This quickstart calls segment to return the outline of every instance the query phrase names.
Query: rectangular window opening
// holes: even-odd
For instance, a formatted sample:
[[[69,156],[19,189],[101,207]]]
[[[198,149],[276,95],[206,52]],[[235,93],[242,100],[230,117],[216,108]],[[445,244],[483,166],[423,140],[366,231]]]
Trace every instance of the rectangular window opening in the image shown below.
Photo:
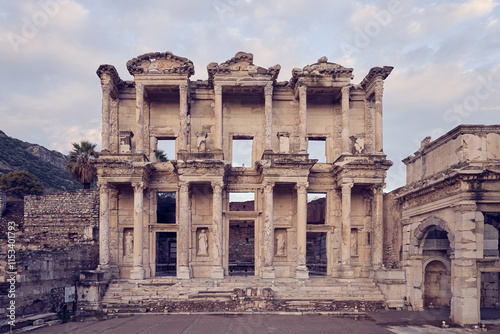
[[[326,193],[307,193],[307,200],[308,204],[307,209],[307,224],[325,224],[326,210]]]
[[[327,162],[326,155],[326,139],[322,138],[309,138],[308,141],[308,147],[309,159],[317,159],[319,164],[320,163],[325,163]]]
[[[255,194],[252,192],[245,193],[241,193],[231,192],[233,193],[229,193],[229,210],[232,211],[254,211],[254,200]]]
[[[157,223],[162,224],[176,224],[176,192],[157,192]]]
[[[252,157],[253,145],[253,138],[242,138],[234,137],[232,144],[232,167],[252,167],[253,165]]]
[[[158,138],[158,141],[156,153],[156,157],[158,162],[165,162],[176,159],[175,144],[175,138]]]

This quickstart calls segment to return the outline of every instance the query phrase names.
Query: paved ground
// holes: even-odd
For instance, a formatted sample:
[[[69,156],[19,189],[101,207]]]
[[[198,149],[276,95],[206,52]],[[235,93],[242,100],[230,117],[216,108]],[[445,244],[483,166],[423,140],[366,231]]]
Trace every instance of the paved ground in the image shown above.
[[[447,320],[449,316],[449,310],[430,310],[422,312],[390,311],[369,314],[374,320],[357,320],[321,315],[203,315],[199,314],[185,315],[137,315],[103,321],[92,321],[63,324],[39,329],[31,332],[35,334],[52,334],[56,333],[67,334],[152,334],[160,333],[177,334],[205,334],[212,333],[259,334],[263,333],[276,334],[323,333],[362,334],[402,333],[409,334],[442,334],[471,333],[471,330],[456,328],[440,329],[441,320]],[[488,333],[500,333],[500,320],[491,320],[486,322],[489,328]],[[494,309],[490,316],[500,318],[500,311]]]

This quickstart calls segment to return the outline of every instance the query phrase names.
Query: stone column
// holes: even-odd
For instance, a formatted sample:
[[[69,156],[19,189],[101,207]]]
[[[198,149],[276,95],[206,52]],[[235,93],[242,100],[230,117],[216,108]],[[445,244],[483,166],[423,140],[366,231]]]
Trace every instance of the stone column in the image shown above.
[[[342,119],[341,144],[342,154],[350,154],[349,135],[349,104],[350,86],[345,86],[341,88],[342,98],[341,104],[342,112]]]
[[[299,153],[307,153],[307,85],[302,85],[298,87],[299,93]]]
[[[465,201],[455,206],[455,210],[454,233],[449,233],[450,247],[454,252],[451,257],[451,290],[452,294],[450,316],[452,321],[463,326],[468,325],[480,323],[480,292],[481,278],[477,268],[478,248],[483,246],[477,240],[476,230],[480,225],[484,224],[484,216],[480,211],[476,211],[478,206],[472,201]]]
[[[331,276],[336,278],[340,277],[341,269],[341,262],[342,228],[342,213],[341,208],[342,202],[341,193],[336,189],[332,189],[329,193],[331,205],[331,220],[333,221],[334,229],[332,237],[332,247],[329,247],[331,251],[332,256],[328,260],[331,265]]]
[[[157,162],[156,154],[155,152],[157,149],[158,144],[158,140],[155,136],[151,136],[153,137],[150,137],[150,162]]]
[[[264,240],[263,245],[264,257],[262,271],[262,278],[275,278],[275,274],[273,262],[274,252],[274,233],[273,210],[273,198],[274,182],[267,182],[264,187],[264,231]]]
[[[143,192],[145,187],[143,182],[131,183],[134,190],[134,236],[133,240],[134,244],[134,248],[133,269],[131,270],[130,279],[144,279],[145,273],[143,266],[143,196]]]
[[[296,278],[303,279],[310,277],[308,271],[306,264],[307,228],[307,188],[309,184],[308,182],[300,182],[296,184],[297,194],[297,259]]]
[[[377,184],[372,187],[373,194],[374,200],[373,204],[372,223],[373,221],[372,230],[372,236],[371,240],[372,244],[372,268],[376,270],[381,268],[383,261],[383,242],[384,238],[383,229],[383,185]]]
[[[273,152],[272,141],[272,124],[273,120],[272,115],[272,111],[273,89],[273,84],[270,82],[266,84],[264,89],[265,99],[265,113],[264,136],[264,151]]]
[[[179,114],[180,120],[179,143],[179,151],[187,154],[188,132],[187,120],[188,106],[188,84],[179,84],[180,100],[180,110]]]
[[[211,246],[213,262],[213,266],[211,272],[211,279],[224,279],[223,258],[223,229],[222,200],[222,193],[224,184],[221,180],[220,182],[213,182],[211,183],[213,191],[213,220],[212,227]]]
[[[383,81],[379,78],[376,83],[375,88],[375,147],[375,153],[383,152],[383,111],[382,107],[383,87]]]
[[[136,132],[134,135],[136,145],[135,149],[136,153],[144,153],[144,84],[137,82],[135,83],[136,93]]]
[[[108,183],[99,181],[98,184],[100,195],[100,202],[99,237],[99,269],[104,270],[109,268],[110,251],[109,242],[110,244],[109,235],[109,190]]]
[[[191,228],[189,213],[189,182],[184,182],[180,184],[179,191],[179,214],[178,231],[177,240],[178,262],[177,277],[181,279],[191,279],[191,270],[189,264],[189,251]]]
[[[353,271],[351,267],[351,191],[353,186],[353,182],[342,183],[342,235],[342,277],[347,278],[353,277]]]
[[[222,103],[222,86],[219,84],[215,84],[214,87],[215,98],[214,103],[214,113],[215,117],[214,122],[215,126],[214,127],[214,150],[218,151],[222,151],[223,122]]]
[[[109,151],[110,137],[110,104],[111,82],[106,83],[102,84],[102,94],[103,92],[102,101],[102,151]]]

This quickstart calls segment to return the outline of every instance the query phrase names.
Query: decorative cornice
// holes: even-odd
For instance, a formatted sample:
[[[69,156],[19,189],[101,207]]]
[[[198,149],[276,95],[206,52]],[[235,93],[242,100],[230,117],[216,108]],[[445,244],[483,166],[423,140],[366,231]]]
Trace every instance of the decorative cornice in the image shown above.
[[[194,74],[194,66],[192,61],[184,57],[177,56],[168,51],[166,52],[156,52],[144,54],[132,59],[127,62],[127,69],[131,75],[141,74],[145,73],[150,74],[179,74],[186,75],[189,77]]]
[[[385,80],[389,75],[392,71],[394,67],[390,66],[385,66],[383,67],[375,67],[371,68],[369,72],[360,84],[364,89],[368,89],[371,84],[375,83],[376,79],[379,78],[383,80]]]

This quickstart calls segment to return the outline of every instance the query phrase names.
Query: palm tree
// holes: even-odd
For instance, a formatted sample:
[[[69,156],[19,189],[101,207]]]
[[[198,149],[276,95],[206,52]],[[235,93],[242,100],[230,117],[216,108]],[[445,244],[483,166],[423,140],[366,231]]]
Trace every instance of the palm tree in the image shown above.
[[[94,150],[97,145],[84,140],[79,143],[72,143],[73,149],[70,153],[66,166],[69,170],[72,175],[78,182],[82,183],[85,189],[90,189],[90,185],[96,180],[97,176],[97,172],[95,167],[91,164],[90,160],[95,158],[99,155]]]
[[[159,149],[160,150],[155,150],[155,156],[157,161],[160,162],[167,162],[170,160],[167,157],[167,156],[163,150]]]

